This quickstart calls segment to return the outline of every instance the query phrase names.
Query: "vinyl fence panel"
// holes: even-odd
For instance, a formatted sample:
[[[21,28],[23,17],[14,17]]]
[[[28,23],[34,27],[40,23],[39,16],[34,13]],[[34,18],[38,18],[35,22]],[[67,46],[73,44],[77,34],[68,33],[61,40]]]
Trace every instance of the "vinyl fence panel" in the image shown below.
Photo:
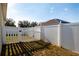
[[[41,29],[41,33],[42,31],[41,35],[41,39],[47,42],[51,42],[50,43],[58,45],[58,26],[57,25],[53,25],[51,26],[43,26]]]
[[[73,24],[62,25],[61,28],[61,46],[65,48],[70,50],[79,52],[79,23],[71,23]]]
[[[31,39],[31,41],[34,40],[40,40],[40,32],[41,34],[40,27],[39,26],[35,27],[26,28],[12,27],[8,27],[6,26],[3,31],[4,31],[4,35],[5,39],[4,37],[5,44],[15,43],[20,42],[26,42],[27,40],[28,39],[30,40]],[[28,37],[26,36],[32,37],[30,38],[26,38]]]
[[[68,49],[73,50],[75,49],[74,42],[74,36],[73,32],[72,27],[71,25],[61,25],[61,31],[60,36],[61,34],[61,41],[60,39],[61,43],[61,46]]]
[[[74,41],[75,51],[79,52],[79,24],[74,24],[73,26],[72,24],[73,35]]]

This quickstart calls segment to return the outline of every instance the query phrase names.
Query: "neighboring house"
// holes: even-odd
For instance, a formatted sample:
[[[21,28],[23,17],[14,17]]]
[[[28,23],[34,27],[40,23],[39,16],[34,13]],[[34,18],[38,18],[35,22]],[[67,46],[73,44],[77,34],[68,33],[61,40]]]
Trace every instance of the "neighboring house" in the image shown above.
[[[60,23],[66,24],[67,23],[71,23],[63,20],[57,19],[52,19],[50,20],[49,21],[40,23],[40,25],[44,26],[51,25],[56,25]]]

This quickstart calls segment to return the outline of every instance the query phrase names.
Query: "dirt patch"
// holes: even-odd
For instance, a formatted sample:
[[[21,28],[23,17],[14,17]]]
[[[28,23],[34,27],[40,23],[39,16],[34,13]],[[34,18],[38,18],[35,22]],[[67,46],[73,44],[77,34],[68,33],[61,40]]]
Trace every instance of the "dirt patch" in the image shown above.
[[[49,45],[48,47],[37,51],[32,52],[33,54],[33,56],[79,56],[79,54],[73,52],[69,50],[62,48],[59,47],[54,45]]]

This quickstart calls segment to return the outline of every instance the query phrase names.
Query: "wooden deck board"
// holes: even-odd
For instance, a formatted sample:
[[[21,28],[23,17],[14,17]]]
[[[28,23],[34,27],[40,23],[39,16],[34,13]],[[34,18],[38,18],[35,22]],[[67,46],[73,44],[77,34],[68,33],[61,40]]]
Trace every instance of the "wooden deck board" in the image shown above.
[[[33,42],[20,42],[18,43],[13,43],[7,44],[2,46],[1,56],[14,56],[25,55],[23,56],[27,55],[25,56],[31,56],[32,55],[32,51],[34,51],[40,49],[41,47],[45,47],[43,45]],[[40,43],[41,43],[41,42],[40,41]]]

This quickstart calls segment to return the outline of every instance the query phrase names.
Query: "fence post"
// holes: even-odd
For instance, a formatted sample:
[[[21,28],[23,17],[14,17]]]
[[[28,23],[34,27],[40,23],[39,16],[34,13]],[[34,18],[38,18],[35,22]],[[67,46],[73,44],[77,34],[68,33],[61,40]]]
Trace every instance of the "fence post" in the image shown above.
[[[34,41],[35,38],[35,31],[33,26],[33,33],[32,31],[33,36],[32,37]]]
[[[61,46],[61,24],[62,23],[58,24],[58,46]]]
[[[41,32],[40,36],[41,38],[39,39],[44,40],[44,36],[43,32],[44,32],[43,26],[41,26]]]
[[[21,31],[22,31],[20,27],[18,27],[18,41],[21,42]]]

